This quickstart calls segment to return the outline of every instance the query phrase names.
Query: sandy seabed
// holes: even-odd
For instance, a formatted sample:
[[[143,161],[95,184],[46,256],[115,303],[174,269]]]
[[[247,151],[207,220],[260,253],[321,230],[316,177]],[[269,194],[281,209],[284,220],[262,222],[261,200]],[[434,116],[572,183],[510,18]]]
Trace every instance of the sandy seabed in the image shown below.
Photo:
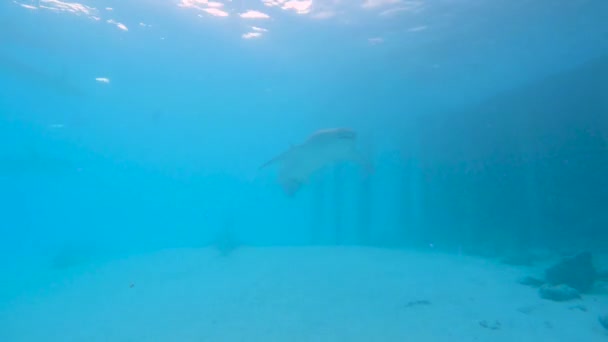
[[[485,259],[429,252],[353,247],[286,247],[282,248],[242,248],[227,256],[220,256],[215,249],[175,249],[58,271],[38,285],[0,303],[0,341],[11,342],[105,342],[140,341],[145,342],[244,341],[375,341],[608,341],[608,334],[598,322],[597,316],[608,312],[608,295],[588,295],[580,300],[559,303],[541,299],[535,289],[518,284],[517,278],[534,273],[534,269],[509,266]]]

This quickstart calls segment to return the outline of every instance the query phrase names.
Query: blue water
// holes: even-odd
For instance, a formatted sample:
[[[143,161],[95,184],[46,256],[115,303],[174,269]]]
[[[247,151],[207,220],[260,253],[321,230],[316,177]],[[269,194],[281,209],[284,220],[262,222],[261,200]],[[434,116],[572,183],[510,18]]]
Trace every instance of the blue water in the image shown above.
[[[89,1],[77,2],[15,0],[0,3],[0,238],[0,264],[6,271],[0,278],[1,315],[11,316],[15,298],[31,298],[67,275],[53,270],[77,268],[76,275],[90,265],[168,249],[225,247],[366,246],[404,250],[435,249],[448,253],[498,258],[535,248],[560,253],[590,250],[598,254],[607,253],[608,185],[608,2],[600,0],[576,1],[375,0],[357,1],[322,0],[302,1]],[[280,185],[276,168],[258,169],[261,165],[322,129],[347,127],[357,132],[358,149],[374,163],[372,175],[354,163],[332,164],[314,173],[294,196],[288,196]],[[2,333],[8,323],[0,317],[0,335],[15,342],[28,340],[24,335]],[[591,313],[589,319],[597,337],[603,332]]]

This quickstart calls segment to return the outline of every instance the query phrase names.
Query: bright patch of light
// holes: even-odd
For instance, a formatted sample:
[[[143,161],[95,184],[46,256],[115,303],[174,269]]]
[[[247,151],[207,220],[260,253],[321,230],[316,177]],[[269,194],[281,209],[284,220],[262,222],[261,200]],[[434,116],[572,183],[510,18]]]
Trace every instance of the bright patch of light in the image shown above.
[[[428,27],[424,25],[422,26],[413,27],[409,29],[408,28],[408,32],[417,32],[426,30]]]
[[[384,39],[380,37],[375,37],[373,38],[369,38],[368,41],[371,45],[376,45],[380,44],[384,42]]]
[[[223,4],[218,2],[210,2],[207,0],[181,0],[178,6],[185,8],[192,8],[206,13],[213,16],[221,17],[225,17],[229,16],[229,13],[220,9],[223,7]]]
[[[19,5],[27,9],[33,10],[37,10],[38,8],[38,7],[30,5],[25,4],[21,4]]]
[[[205,12],[213,16],[221,17],[225,17],[229,16],[229,13],[225,11],[223,11],[217,8],[207,8],[205,9],[201,9]]]
[[[111,19],[106,21],[109,23],[115,25],[120,29],[124,31],[128,31],[128,28],[123,24],[114,20]]]
[[[179,4],[177,5],[180,7],[198,7],[201,5],[205,5],[209,2],[206,0],[181,0]]]
[[[312,6],[312,0],[262,0],[265,6],[270,7],[279,7],[284,10],[292,10],[299,14],[307,14],[311,12]]]
[[[312,0],[297,1],[291,0],[293,1],[288,1],[283,4],[282,9],[287,10],[293,10],[297,12],[299,14],[306,14],[310,12],[312,8]]]
[[[401,2],[401,0],[365,0],[361,7],[369,9],[393,4],[397,4]]]
[[[257,11],[253,10],[249,10],[249,11],[240,14],[241,19],[242,18],[249,19],[267,19],[271,17],[262,12]]]
[[[328,19],[333,17],[337,14],[335,12],[331,11],[322,11],[324,12],[319,12],[312,15],[313,18],[318,19]]]
[[[107,84],[110,83],[110,79],[105,77],[99,77],[94,79],[98,82]]]
[[[424,3],[422,1],[416,0],[412,0],[410,1],[400,1],[398,7],[392,8],[384,11],[380,13],[380,15],[385,16],[392,15],[404,12],[416,12],[423,8]]]
[[[83,14],[89,16],[93,15],[96,11],[96,9],[79,3],[73,2],[65,2],[57,0],[39,0],[39,8],[42,8],[57,11],[70,12],[78,15]]]
[[[242,37],[243,39],[247,39],[258,38],[262,36],[265,32],[268,32],[268,29],[263,28],[255,26],[252,26],[251,29],[253,31],[243,34]]]
[[[262,0],[263,4],[269,7],[277,7],[283,4],[286,0]]]
[[[249,32],[242,35],[243,40],[244,39],[248,39],[257,38],[261,37],[262,34],[259,32]]]

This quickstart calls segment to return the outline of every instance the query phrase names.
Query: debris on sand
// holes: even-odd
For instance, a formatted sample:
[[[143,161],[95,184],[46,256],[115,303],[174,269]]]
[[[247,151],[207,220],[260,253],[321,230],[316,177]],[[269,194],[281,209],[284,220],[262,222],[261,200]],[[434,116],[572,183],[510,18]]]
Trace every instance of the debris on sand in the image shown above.
[[[584,293],[591,290],[596,279],[597,273],[592,261],[592,255],[588,252],[582,252],[573,256],[565,258],[545,271],[545,278],[549,284],[554,285],[564,284],[580,292]]]
[[[492,330],[498,330],[501,328],[501,324],[499,321],[489,322],[485,320],[483,320],[479,322],[480,326],[481,326],[484,328]]]
[[[559,302],[564,301],[572,300],[581,298],[579,291],[565,284],[555,285],[546,284],[541,286],[539,290],[539,294],[541,298]]]

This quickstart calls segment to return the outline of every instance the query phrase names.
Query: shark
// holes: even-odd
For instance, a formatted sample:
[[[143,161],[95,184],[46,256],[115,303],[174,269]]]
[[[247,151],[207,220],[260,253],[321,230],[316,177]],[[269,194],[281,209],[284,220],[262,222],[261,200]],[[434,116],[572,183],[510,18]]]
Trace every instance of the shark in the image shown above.
[[[287,150],[260,166],[260,170],[273,165],[278,165],[278,181],[286,194],[291,197],[295,195],[314,173],[326,166],[344,162],[354,162],[362,166],[369,174],[372,170],[371,165],[368,159],[363,156],[357,148],[357,134],[354,130],[347,128],[332,128],[318,130],[309,136],[303,143],[299,144],[293,145]]]

